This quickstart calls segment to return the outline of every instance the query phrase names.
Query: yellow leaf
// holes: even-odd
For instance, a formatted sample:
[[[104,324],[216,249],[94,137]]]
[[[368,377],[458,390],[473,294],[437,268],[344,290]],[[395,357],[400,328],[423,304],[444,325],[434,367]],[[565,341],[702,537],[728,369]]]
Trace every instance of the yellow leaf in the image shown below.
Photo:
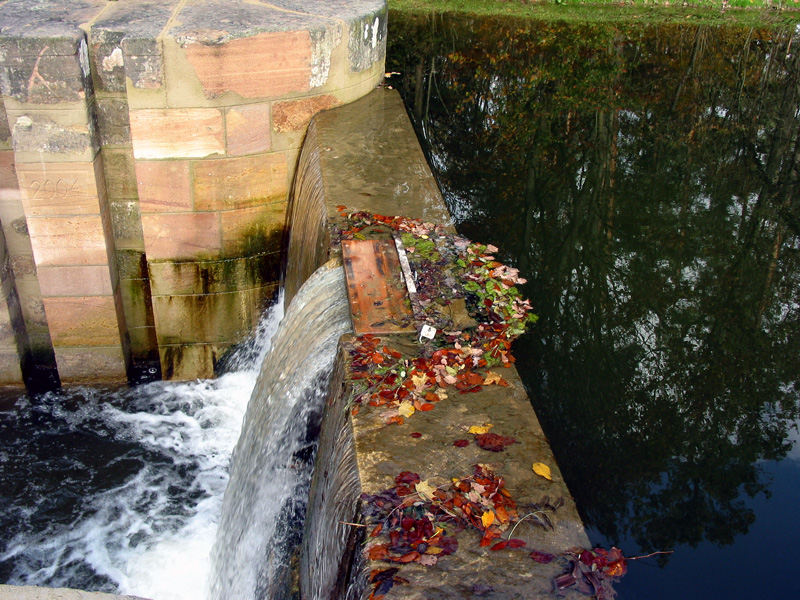
[[[489,371],[486,373],[486,377],[483,383],[485,385],[496,384],[502,381],[502,377],[498,374],[494,372]]]
[[[538,475],[552,481],[551,471],[550,467],[543,463],[536,462],[532,466],[533,471]]]
[[[398,411],[400,415],[407,418],[414,414],[415,409],[411,401],[406,400],[401,403],[398,407]]]
[[[484,528],[488,528],[494,522],[495,518],[494,512],[490,510],[482,514],[481,520]]]
[[[424,373],[417,375],[412,375],[411,380],[414,386],[416,391],[420,391],[424,389],[426,385],[428,379],[426,374]]]
[[[436,491],[436,487],[431,485],[427,480],[425,481],[421,481],[415,484],[415,488],[420,497],[424,500],[431,501],[434,497],[434,492]]]
[[[488,433],[489,429],[490,429],[494,426],[490,424],[485,424],[482,426],[471,426],[468,431],[470,434],[474,434],[476,435]]]
[[[432,555],[436,555],[442,552],[444,550],[443,549],[437,546],[429,546],[425,552],[425,554]]]

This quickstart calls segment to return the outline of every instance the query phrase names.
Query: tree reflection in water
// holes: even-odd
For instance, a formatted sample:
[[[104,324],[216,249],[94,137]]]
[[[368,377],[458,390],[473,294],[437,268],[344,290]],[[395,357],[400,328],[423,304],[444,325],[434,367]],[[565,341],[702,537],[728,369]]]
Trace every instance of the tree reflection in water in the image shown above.
[[[746,498],[771,492],[759,461],[782,459],[791,447],[790,435],[797,426],[800,361],[800,191],[799,182],[800,41],[792,28],[755,29],[694,26],[582,25],[464,17],[411,18],[397,13],[390,20],[389,70],[402,72],[398,85],[462,234],[501,246],[502,260],[519,266],[529,280],[525,292],[542,318],[530,336],[517,344],[518,366],[586,523],[611,540],[634,539],[643,553],[709,541],[724,546],[749,529],[755,519]]]

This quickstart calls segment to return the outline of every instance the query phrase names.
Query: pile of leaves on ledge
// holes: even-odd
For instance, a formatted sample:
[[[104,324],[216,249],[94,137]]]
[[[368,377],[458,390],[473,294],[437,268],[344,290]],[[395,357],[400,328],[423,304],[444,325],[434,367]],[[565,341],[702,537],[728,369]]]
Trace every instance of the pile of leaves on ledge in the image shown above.
[[[524,332],[527,325],[537,320],[528,300],[522,298],[516,285],[526,283],[515,269],[495,261],[496,247],[472,243],[464,237],[446,232],[441,226],[405,217],[388,217],[365,212],[347,212],[346,207],[340,206],[340,215],[347,220],[348,228],[335,230],[333,241],[365,237],[361,232],[368,228],[400,235],[414,276],[417,293],[412,302],[419,326],[426,324],[437,329],[437,337],[420,347],[417,356],[406,357],[371,334],[356,337],[351,347],[353,378],[357,380],[354,415],[362,404],[384,408],[383,417],[387,423],[401,424],[416,411],[432,410],[437,402],[448,397],[448,387],[454,387],[458,393],[477,392],[485,385],[509,386],[501,375],[487,369],[510,366],[514,359],[510,352],[511,342]],[[454,318],[451,305],[465,306],[467,320]]]
[[[430,568],[458,550],[457,532],[476,529],[481,535],[479,545],[492,551],[517,550],[527,553],[534,562],[545,564],[557,559],[566,561],[567,571],[554,579],[554,589],[559,590],[574,586],[577,591],[601,600],[614,599],[614,593],[611,583],[626,573],[628,561],[616,547],[609,550],[576,548],[559,555],[526,548],[527,541],[512,537],[518,523],[529,517],[554,512],[563,504],[563,498],[552,501],[547,497],[535,506],[536,511],[520,518],[517,506],[503,479],[487,465],[475,464],[471,476],[438,481],[434,478],[422,481],[418,474],[406,471],[395,476],[395,485],[376,495],[362,494],[362,512],[366,525],[370,530],[367,543],[363,550],[366,559],[403,565],[413,562]],[[381,600],[395,585],[407,583],[399,566],[371,570],[370,583],[374,586],[369,600]],[[549,520],[536,518],[532,522],[545,529],[553,528]],[[479,594],[490,593],[491,589],[473,590]]]
[[[487,465],[478,464],[473,466],[473,475],[440,482],[431,479],[423,481],[418,474],[405,471],[395,477],[395,486],[375,495],[362,494],[362,510],[368,526],[372,528],[369,537],[373,540],[363,549],[367,560],[377,560],[403,564],[413,562],[426,566],[434,566],[440,558],[456,553],[458,542],[454,534],[469,528],[477,530],[481,533],[480,547],[493,545],[491,549],[522,548],[527,544],[522,540],[514,539],[495,542],[518,517],[517,507],[501,476],[497,476]],[[396,584],[406,582],[398,574],[399,568],[372,571],[370,581],[375,585],[370,599],[380,599]]]

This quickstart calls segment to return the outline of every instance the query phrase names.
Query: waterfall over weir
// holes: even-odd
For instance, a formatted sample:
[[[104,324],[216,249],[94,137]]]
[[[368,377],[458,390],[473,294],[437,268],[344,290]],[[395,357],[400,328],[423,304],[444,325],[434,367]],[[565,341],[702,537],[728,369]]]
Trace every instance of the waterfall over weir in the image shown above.
[[[225,495],[214,549],[210,598],[220,600],[282,599],[291,596],[291,562],[297,559],[320,422],[339,337],[351,328],[349,307],[347,303],[343,269],[330,262],[312,274],[292,301],[262,367],[245,416],[242,432],[231,459],[230,480]]]

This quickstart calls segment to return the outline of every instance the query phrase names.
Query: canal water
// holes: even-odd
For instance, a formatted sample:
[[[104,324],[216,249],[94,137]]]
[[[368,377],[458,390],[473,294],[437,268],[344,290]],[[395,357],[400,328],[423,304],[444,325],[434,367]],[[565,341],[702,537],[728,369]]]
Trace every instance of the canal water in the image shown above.
[[[800,361],[800,40],[793,26],[760,29],[683,24],[652,27],[640,23],[584,24],[451,16],[419,17],[391,14],[387,70],[399,73],[388,81],[400,90],[460,233],[501,247],[501,261],[518,266],[529,281],[524,290],[541,318],[532,331],[516,343],[517,365],[595,545],[620,547],[628,557],[672,550],[634,562],[616,587],[620,600],[800,598],[800,581],[794,575],[800,531],[800,447],[797,434]]]

